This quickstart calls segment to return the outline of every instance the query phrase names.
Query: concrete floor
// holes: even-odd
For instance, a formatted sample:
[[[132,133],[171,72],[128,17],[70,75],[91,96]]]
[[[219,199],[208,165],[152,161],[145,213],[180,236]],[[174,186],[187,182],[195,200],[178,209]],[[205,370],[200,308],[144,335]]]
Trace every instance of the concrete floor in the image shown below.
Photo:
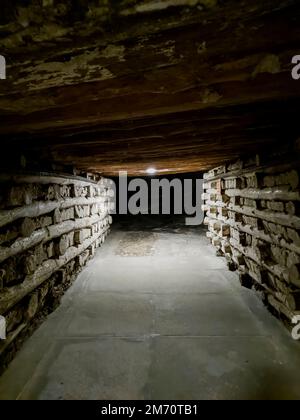
[[[104,246],[81,274],[76,282],[66,295],[60,308],[52,314],[28,341],[0,380],[0,399],[243,399],[300,399],[300,344],[294,341],[277,320],[270,315],[251,292],[240,287],[236,274],[227,271],[224,260],[216,257],[201,229],[194,232],[182,229],[157,229],[146,231],[115,229]]]

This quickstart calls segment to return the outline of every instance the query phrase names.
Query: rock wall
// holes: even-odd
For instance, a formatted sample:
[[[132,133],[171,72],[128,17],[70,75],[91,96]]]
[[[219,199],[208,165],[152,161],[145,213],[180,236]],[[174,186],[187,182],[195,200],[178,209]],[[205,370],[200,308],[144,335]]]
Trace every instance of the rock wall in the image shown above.
[[[16,176],[0,175],[0,305],[1,325],[6,324],[6,340],[0,340],[0,373],[10,360],[26,336],[38,325],[41,320],[57,306],[63,293],[71,284],[87,261],[94,255],[96,248],[102,245],[108,233],[112,219],[110,215],[113,205],[113,191],[109,180],[103,178],[96,182],[85,178],[47,175]]]
[[[219,167],[212,170],[205,174],[204,195],[206,216],[205,223],[208,227],[207,235],[217,250],[217,255],[225,256],[230,270],[238,271],[241,284],[246,287],[255,289],[258,293],[270,310],[284,321],[286,325],[291,326],[293,317],[300,313],[300,203],[298,163],[294,165],[288,161],[275,164],[261,161],[259,155],[254,158]]]

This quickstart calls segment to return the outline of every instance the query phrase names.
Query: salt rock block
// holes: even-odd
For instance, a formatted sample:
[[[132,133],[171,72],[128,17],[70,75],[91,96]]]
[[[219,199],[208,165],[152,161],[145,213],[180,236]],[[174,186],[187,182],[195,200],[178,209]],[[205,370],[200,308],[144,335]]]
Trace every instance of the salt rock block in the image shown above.
[[[5,340],[6,338],[6,321],[4,317],[0,315],[0,340]]]
[[[37,291],[36,293],[34,293],[30,296],[28,306],[26,312],[26,318],[29,320],[33,319],[36,314],[38,310],[39,304],[39,299]]]
[[[293,264],[289,269],[289,279],[290,283],[298,287],[300,287],[300,264]]]
[[[23,237],[29,237],[35,231],[37,226],[35,220],[30,218],[25,218],[21,223],[20,228],[20,232]]]

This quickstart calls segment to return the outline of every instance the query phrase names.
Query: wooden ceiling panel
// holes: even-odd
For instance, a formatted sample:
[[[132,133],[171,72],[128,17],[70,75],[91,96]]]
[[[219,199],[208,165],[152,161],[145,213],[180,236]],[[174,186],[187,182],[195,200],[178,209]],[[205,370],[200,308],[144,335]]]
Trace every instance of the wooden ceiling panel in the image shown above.
[[[300,83],[291,78],[291,57],[300,53],[299,0],[249,0],[245,2],[214,0],[179,0],[69,1],[49,0],[45,2],[15,0],[4,1],[0,25],[0,53],[6,57],[8,79],[0,81],[0,138],[4,151],[11,149],[27,154],[34,153],[43,159],[113,176],[120,170],[126,170],[132,175],[144,173],[148,166],[155,166],[163,173],[202,171],[245,153],[251,153],[277,146],[298,136],[297,109],[299,105]]]

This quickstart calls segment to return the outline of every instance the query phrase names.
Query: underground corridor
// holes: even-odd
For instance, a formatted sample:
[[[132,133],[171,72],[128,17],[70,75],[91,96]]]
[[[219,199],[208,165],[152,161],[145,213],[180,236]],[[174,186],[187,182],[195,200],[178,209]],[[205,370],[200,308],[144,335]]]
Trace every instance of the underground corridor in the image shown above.
[[[31,337],[0,380],[0,394],[2,398],[56,400],[63,399],[148,400],[249,399],[299,399],[299,375],[295,368],[300,362],[299,349],[251,291],[241,288],[234,273],[227,270],[224,261],[218,258],[206,239],[204,229],[193,230],[180,226],[162,225],[155,219],[152,224],[148,222],[142,224],[128,223],[118,226],[66,294],[61,305]]]
[[[298,116],[300,101],[300,3],[294,0],[248,0],[244,2],[213,0],[75,0],[4,0],[0,17],[0,330],[0,400],[97,400],[107,411],[106,401],[115,401],[113,415],[118,414],[119,402],[228,400],[300,400],[300,138]]]

